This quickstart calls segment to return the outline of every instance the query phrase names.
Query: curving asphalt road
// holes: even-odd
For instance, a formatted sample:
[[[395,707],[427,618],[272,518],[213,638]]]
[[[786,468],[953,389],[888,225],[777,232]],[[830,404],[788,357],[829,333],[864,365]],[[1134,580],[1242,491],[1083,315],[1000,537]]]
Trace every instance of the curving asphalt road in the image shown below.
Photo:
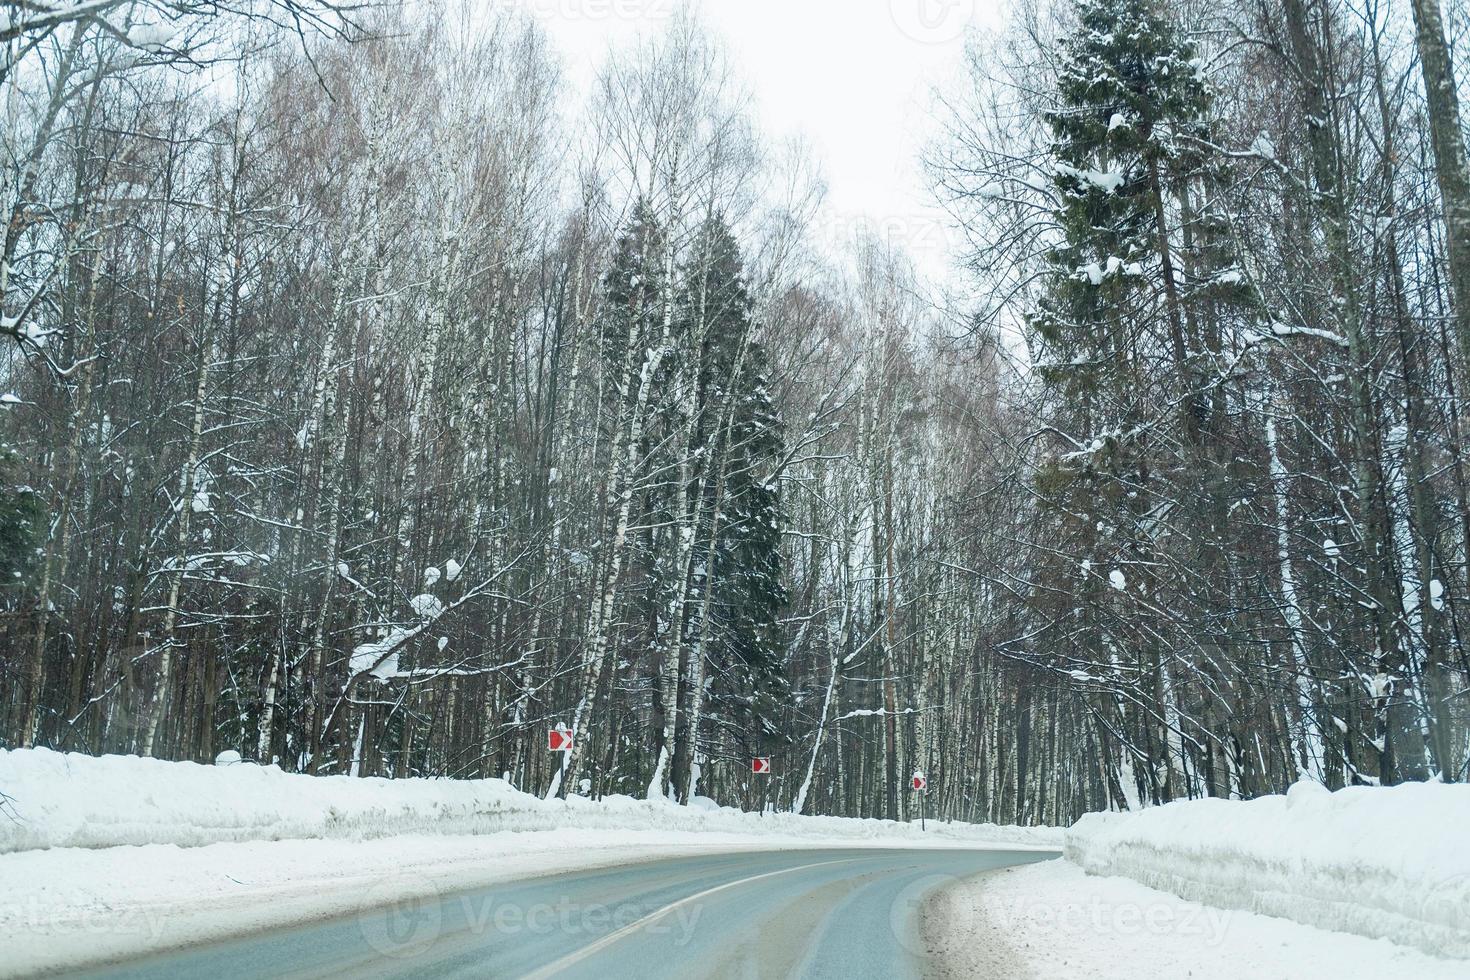
[[[867,848],[794,850],[684,857],[505,883],[478,891],[372,907],[358,915],[240,939],[81,974],[109,980],[243,980],[247,978],[538,978],[690,978],[699,977],[906,978],[932,973],[918,934],[917,913],[926,895],[961,877],[1056,856],[1047,852]]]

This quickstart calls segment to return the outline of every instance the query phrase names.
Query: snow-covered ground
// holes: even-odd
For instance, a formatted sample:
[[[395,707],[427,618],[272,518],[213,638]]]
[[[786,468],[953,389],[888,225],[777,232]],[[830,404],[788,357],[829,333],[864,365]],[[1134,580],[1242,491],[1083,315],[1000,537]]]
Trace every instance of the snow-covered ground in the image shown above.
[[[690,808],[614,795],[595,802],[584,799],[546,800],[518,791],[502,780],[398,780],[303,776],[249,764],[211,766],[118,756],[97,757],[32,750],[0,752],[0,792],[11,798],[5,809],[14,819],[0,819],[0,854],[41,848],[168,844],[190,847],[226,842],[314,839],[362,840],[405,834],[475,834],[562,829],[661,830],[677,832],[776,835],[849,842],[871,839],[1003,843],[1061,847],[1060,829],[930,822],[925,832],[916,823],[799,816],[785,813],[751,814],[702,800]]]
[[[122,757],[96,758],[38,750],[0,752],[0,791],[9,797],[0,824],[0,935],[6,941],[0,976],[63,969],[388,905],[398,900],[448,894],[516,878],[713,851],[870,845],[1060,848],[1060,830],[931,823],[927,828],[887,821],[747,814],[708,803],[693,807],[628,799],[547,801],[518,792],[502,781],[384,780],[297,776],[251,765],[205,766]]]
[[[62,970],[389,906],[398,902],[448,895],[519,878],[704,853],[791,848],[881,846],[887,843],[918,847],[920,842],[879,838],[825,841],[799,836],[627,830],[560,830],[471,836],[403,836],[363,841],[318,839],[214,844],[195,848],[159,845],[91,849],[65,848],[0,855],[0,947],[0,978]],[[960,842],[935,840],[929,846],[954,848]]]
[[[950,976],[1052,976],[1083,977],[1192,976],[1198,978],[1470,978],[1470,786],[1433,784],[1350,788],[1333,793],[1316,784],[1301,783],[1286,794],[1242,802],[1211,799],[1180,802],[1132,813],[1087,815],[1065,833],[1065,858],[955,882],[933,895],[926,911],[926,941]]]
[[[1180,897],[1218,907],[1283,917],[1317,927],[1389,940],[1440,955],[1470,958],[1470,785],[1422,783],[1390,787],[1351,787],[1331,793],[1317,783],[1302,782],[1287,793],[1244,802],[1213,799],[1177,802],[1135,813],[1086,815],[1066,833],[1066,857],[1088,873],[1125,877]]]
[[[1193,903],[1123,878],[1091,876],[1067,860],[1053,860],[978,876],[936,893],[924,910],[925,940],[941,975],[961,980],[983,977],[1130,980],[1145,977],[1203,980],[1383,980],[1412,977],[1416,980],[1462,980],[1470,975],[1470,963],[1437,957],[1386,941],[1319,929],[1280,918]]]
[[[704,800],[692,808],[628,798],[541,800],[499,781],[387,780],[300,776],[251,765],[205,766],[122,757],[96,758],[37,750],[0,752],[0,935],[7,941],[0,976],[75,966],[532,876],[713,851],[868,844],[1058,849],[1064,834],[1057,829],[930,823],[927,834],[911,823],[742,813]],[[1065,832],[1065,858],[949,884],[929,901],[926,939],[953,976],[999,975],[1261,977],[1470,977],[1470,787],[1432,784],[1338,791],[1303,783],[1287,794],[1246,802],[1198,799],[1134,813],[1089,815]]]

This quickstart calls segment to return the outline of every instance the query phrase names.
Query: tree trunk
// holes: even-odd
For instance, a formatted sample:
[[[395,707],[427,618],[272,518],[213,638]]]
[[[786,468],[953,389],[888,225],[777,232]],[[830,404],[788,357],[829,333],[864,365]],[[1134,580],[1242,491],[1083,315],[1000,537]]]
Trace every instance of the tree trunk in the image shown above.
[[[1423,79],[1438,183],[1443,203],[1447,242],[1449,277],[1461,355],[1466,366],[1470,368],[1470,177],[1453,68],[1438,0],[1412,0],[1420,67]]]

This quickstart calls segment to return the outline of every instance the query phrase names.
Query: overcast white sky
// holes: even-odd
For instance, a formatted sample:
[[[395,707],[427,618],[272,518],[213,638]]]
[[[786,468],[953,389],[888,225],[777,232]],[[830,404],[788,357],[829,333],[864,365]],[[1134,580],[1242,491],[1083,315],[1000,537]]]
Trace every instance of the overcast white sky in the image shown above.
[[[829,187],[829,217],[839,225],[862,222],[906,246],[926,275],[942,276],[948,249],[941,215],[932,207],[917,158],[933,127],[930,105],[933,87],[957,77],[967,27],[993,23],[1002,0],[514,0],[544,24],[567,61],[568,72],[584,90],[607,49],[659,29],[681,5],[699,9],[703,21],[724,38],[743,77],[757,98],[756,115],[764,132],[776,139],[802,134],[817,153]]]

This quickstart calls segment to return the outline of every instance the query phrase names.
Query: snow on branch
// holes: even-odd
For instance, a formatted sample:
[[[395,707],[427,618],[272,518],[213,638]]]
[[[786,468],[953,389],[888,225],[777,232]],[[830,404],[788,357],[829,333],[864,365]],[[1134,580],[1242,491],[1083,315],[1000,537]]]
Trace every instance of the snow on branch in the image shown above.
[[[411,601],[412,610],[420,617],[417,624],[410,626],[393,626],[383,638],[358,645],[352,652],[349,664],[350,683],[370,676],[384,683],[402,675],[398,666],[399,655],[405,646],[422,635],[435,625],[441,617],[457,610],[477,599],[495,594],[494,585],[508,572],[517,566],[524,552],[492,575],[464,593],[461,597],[447,604],[428,594],[415,596]]]
[[[1300,325],[1289,325],[1278,322],[1272,322],[1271,327],[1273,335],[1282,338],[1287,338],[1295,336],[1308,336],[1324,340],[1346,349],[1349,345],[1349,341],[1344,337],[1327,330]]]

